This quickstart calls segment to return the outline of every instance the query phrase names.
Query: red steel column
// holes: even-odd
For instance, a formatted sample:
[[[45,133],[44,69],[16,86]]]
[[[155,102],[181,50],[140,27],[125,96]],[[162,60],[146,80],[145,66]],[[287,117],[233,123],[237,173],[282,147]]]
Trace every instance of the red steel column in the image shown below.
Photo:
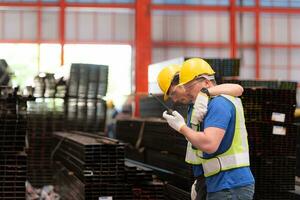
[[[255,78],[258,79],[260,78],[260,12],[259,0],[256,0],[255,13],[255,53],[256,57],[255,68]]]
[[[60,28],[59,37],[61,39],[59,39],[61,46],[61,65],[64,65],[64,52],[65,36],[65,13],[66,5],[65,0],[60,0],[60,13],[59,24]]]
[[[230,35],[230,41],[231,55],[230,53],[232,59],[236,57],[237,48],[236,35],[236,1],[234,0],[230,0]]]
[[[139,116],[139,95],[143,94],[148,92],[148,66],[151,62],[152,47],[151,30],[151,12],[150,8],[151,4],[151,0],[137,0],[135,6],[136,4],[135,15],[135,96],[136,94],[135,103],[135,116]]]

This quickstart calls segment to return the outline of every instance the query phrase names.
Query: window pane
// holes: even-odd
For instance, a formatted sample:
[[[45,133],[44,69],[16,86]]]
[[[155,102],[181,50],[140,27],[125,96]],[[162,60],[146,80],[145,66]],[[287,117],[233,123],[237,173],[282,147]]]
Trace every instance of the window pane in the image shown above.
[[[27,85],[31,85],[33,82],[33,78],[38,72],[38,66],[37,62],[38,54],[38,48],[37,44],[1,44],[0,47],[0,51],[1,59],[5,59],[7,62],[11,71],[13,72],[14,76],[13,81],[13,85],[20,85],[23,87]]]
[[[39,71],[42,72],[54,73],[57,72],[60,67],[60,59],[61,45],[57,44],[41,44],[40,47],[40,67]]]
[[[132,49],[130,45],[90,45],[80,44],[74,45],[70,44],[65,46],[65,62],[68,67],[73,63],[79,63],[107,65],[109,66],[109,72],[108,83],[107,98],[121,98],[121,96],[131,94],[131,70]]]

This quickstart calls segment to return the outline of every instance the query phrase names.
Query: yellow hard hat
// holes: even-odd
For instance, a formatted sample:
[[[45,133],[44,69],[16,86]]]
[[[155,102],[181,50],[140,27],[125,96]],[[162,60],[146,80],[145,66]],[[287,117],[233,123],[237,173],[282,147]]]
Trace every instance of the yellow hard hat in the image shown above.
[[[192,80],[196,77],[202,75],[214,75],[215,73],[214,71],[208,63],[204,60],[200,58],[193,58],[186,60],[183,64],[181,70],[179,74],[180,79],[179,84],[182,85],[187,83]]]
[[[168,98],[167,91],[168,93],[169,88],[171,85],[173,79],[176,74],[180,72],[181,66],[182,65],[178,65],[175,64],[171,65],[170,65],[162,69],[159,73],[157,79],[158,84],[161,90],[163,91],[164,95],[164,100],[167,100]]]

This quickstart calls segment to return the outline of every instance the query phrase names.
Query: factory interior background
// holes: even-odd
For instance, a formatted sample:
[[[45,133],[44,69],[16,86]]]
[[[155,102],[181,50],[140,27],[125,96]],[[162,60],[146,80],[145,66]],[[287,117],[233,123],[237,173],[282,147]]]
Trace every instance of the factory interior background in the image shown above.
[[[254,200],[275,199],[300,199],[300,78],[300,0],[0,0],[0,191],[0,199],[70,199],[81,200],[106,199],[181,200],[190,199],[190,188],[194,180],[191,166],[184,162],[187,141],[168,125],[161,115],[165,109],[148,93],[152,93],[163,100],[163,95],[157,84],[157,75],[162,68],[172,64],[180,64],[192,57],[202,58],[208,62],[216,72],[217,83],[236,83],[245,88],[242,97],[248,134],[251,169],[256,180]],[[169,99],[166,104],[186,116],[187,105],[173,104]]]

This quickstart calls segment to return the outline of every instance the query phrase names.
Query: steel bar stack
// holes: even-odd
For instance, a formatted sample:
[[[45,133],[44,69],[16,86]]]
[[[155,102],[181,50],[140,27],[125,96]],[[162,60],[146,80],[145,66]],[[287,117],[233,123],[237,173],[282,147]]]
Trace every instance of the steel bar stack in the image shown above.
[[[161,179],[184,190],[188,191],[193,181],[191,166],[185,163],[184,159],[186,150],[186,139],[171,128],[168,125],[164,120],[156,119],[149,119],[145,120],[137,119],[125,119],[117,121],[117,138],[129,144],[126,149],[126,154],[127,158],[145,163],[156,168],[155,173]]]
[[[176,185],[182,189],[189,190],[191,185],[193,181],[193,178],[191,166],[184,161],[185,157],[187,140],[180,134],[179,134],[167,124],[165,120],[146,120],[143,136],[143,145],[146,149],[145,151],[146,163],[172,172],[175,174],[168,180],[170,183]]]
[[[168,183],[165,186],[165,196],[167,200],[190,200],[190,196],[191,196],[189,191],[186,191],[179,188],[175,186]]]
[[[296,176],[299,177],[300,177],[300,123],[298,122],[296,123],[297,129],[297,138],[296,153]]]
[[[132,185],[133,199],[137,200],[146,199],[164,200],[164,185],[161,181],[157,180],[153,180],[153,170],[152,170],[141,165],[135,162],[130,161],[126,161],[125,163],[126,179],[126,183]]]
[[[300,127],[293,123],[293,116],[296,105],[296,91],[297,83],[292,82],[260,81],[229,81],[240,84],[245,88],[243,96],[241,98],[243,103],[248,134],[251,162],[251,168],[256,180],[255,199],[261,200],[274,199],[294,199],[294,194],[288,192],[295,189],[296,148],[297,134]]]
[[[153,96],[145,96],[141,98],[140,99],[140,113],[142,118],[156,117],[160,118],[162,117],[162,113],[167,109],[161,105]],[[169,99],[165,104],[170,108],[179,112],[182,116],[186,116],[188,107],[187,105],[179,104],[180,103],[175,104]],[[163,95],[156,95],[161,101],[165,101],[163,99]]]
[[[27,148],[28,160],[28,179],[31,184],[35,187],[40,188],[46,185],[52,184],[53,169],[51,159],[51,154],[53,147],[53,134],[52,136],[54,130],[64,130],[64,103],[62,99],[45,98],[41,98],[33,101],[28,101],[28,107],[27,111],[28,115],[28,141],[29,147]]]
[[[124,145],[119,143],[116,141],[105,138],[97,138],[82,133],[74,132],[67,133],[65,132],[58,132],[54,133],[56,147],[54,149],[54,159],[60,162],[69,172],[73,172],[70,178],[65,172],[62,182],[71,182],[74,190],[78,191],[82,191],[83,197],[86,199],[97,199],[102,196],[113,196],[113,199],[132,199],[132,193],[128,184],[124,184],[125,180],[124,149]],[[73,199],[83,199],[79,196]]]
[[[141,162],[145,162],[145,155],[142,142],[142,136],[145,123],[145,121],[141,119],[122,119],[124,120],[119,120],[117,121],[116,130],[116,138],[119,140],[126,142],[125,151],[125,157],[133,160]]]
[[[68,83],[68,87],[66,107],[67,130],[74,130],[90,132],[103,132],[105,127],[106,111],[106,102],[101,98],[106,95],[108,82],[108,66],[104,65],[83,64],[75,63],[71,65],[70,79]]]
[[[71,67],[70,78],[68,86],[68,89],[67,96],[73,98],[81,98],[85,99],[87,98],[92,99],[101,98],[106,95],[108,79],[108,66],[104,65],[98,65],[86,64],[74,63]]]
[[[90,132],[103,132],[105,127],[106,111],[106,103],[104,100],[100,99],[86,99],[68,98],[66,101],[66,130],[71,130]]]
[[[8,88],[1,88],[0,109],[0,199],[25,199],[25,186],[26,176],[27,160],[27,156],[24,151],[25,145],[25,139],[27,127],[26,108],[26,101],[10,92],[6,93]],[[4,95],[2,94],[7,93]]]
[[[207,62],[208,62],[215,72],[215,78],[217,81],[218,82],[224,78],[227,77],[238,77],[240,72],[240,59],[212,59],[214,58],[205,59],[207,58],[203,59]]]

